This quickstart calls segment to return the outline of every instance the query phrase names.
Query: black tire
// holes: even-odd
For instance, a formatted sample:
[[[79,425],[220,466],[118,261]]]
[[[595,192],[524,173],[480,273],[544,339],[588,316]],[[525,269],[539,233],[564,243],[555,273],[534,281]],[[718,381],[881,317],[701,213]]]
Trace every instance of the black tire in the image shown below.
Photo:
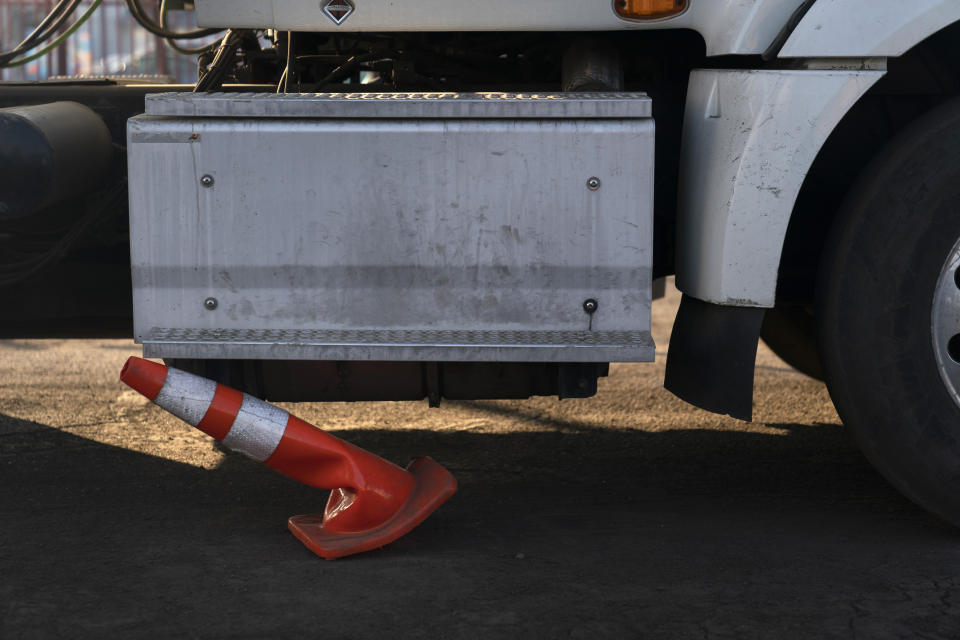
[[[798,371],[814,379],[823,380],[823,375],[819,355],[814,314],[807,307],[793,306],[778,306],[766,311],[761,330],[761,337],[767,346],[786,363]]]
[[[932,307],[939,275],[960,234],[960,100],[951,100],[918,119],[889,143],[852,186],[827,241],[818,281],[817,304],[818,334],[825,381],[842,421],[853,433],[865,455],[887,479],[916,503],[960,527],[960,408],[939,373],[931,330]]]

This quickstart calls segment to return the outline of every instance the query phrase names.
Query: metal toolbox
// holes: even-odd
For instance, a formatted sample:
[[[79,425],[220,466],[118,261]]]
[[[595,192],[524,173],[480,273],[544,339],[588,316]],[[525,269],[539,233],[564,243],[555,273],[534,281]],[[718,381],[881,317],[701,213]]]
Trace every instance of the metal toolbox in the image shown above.
[[[654,129],[649,100],[644,94],[404,94],[169,94],[147,96],[147,114],[128,121],[131,241],[135,335],[149,357],[338,360],[501,361],[577,362],[653,360],[654,348],[650,333]]]

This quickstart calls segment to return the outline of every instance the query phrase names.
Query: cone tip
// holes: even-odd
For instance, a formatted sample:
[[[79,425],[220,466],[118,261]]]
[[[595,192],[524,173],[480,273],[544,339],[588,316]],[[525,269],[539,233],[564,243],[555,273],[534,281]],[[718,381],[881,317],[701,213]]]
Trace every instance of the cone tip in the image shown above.
[[[167,373],[167,366],[134,356],[130,356],[124,365],[120,374],[120,380],[152,401],[156,398],[164,384]]]

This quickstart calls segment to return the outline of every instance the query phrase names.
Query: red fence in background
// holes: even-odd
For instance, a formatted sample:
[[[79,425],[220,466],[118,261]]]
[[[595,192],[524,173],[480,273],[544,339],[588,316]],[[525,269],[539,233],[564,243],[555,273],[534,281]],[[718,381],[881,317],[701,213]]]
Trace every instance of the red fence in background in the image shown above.
[[[196,80],[196,57],[179,54],[168,47],[164,40],[152,35],[137,24],[130,14],[123,0],[103,0],[100,6],[90,17],[63,45],[44,56],[22,66],[0,69],[0,80],[41,80],[52,76],[101,75],[125,75],[154,74],[168,76],[176,82],[191,83]],[[16,46],[43,19],[57,0],[0,0],[0,50],[7,51]],[[185,30],[195,27],[192,12],[170,11],[168,29]],[[75,11],[69,24],[81,16],[90,5],[88,0]]]

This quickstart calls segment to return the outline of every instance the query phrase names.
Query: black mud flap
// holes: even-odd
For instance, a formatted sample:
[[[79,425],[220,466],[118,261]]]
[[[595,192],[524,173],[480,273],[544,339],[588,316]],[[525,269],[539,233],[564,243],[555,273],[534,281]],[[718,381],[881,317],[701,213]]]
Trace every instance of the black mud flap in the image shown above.
[[[765,309],[716,305],[683,294],[677,317],[673,326],[667,360],[664,387],[683,400],[703,409],[747,421],[752,419],[754,371],[757,348]]]

